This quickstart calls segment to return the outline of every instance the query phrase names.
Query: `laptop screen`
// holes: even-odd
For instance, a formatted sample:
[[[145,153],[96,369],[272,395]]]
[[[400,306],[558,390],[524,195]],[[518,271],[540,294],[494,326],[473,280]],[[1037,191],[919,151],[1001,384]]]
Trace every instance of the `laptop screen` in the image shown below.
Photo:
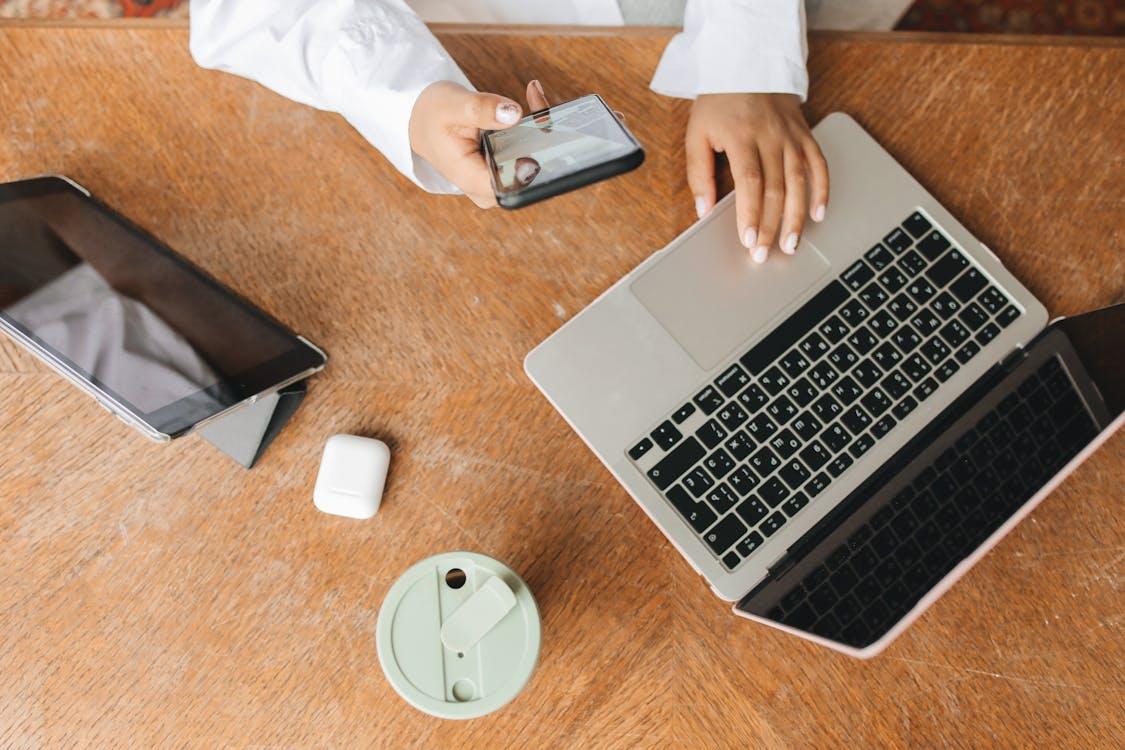
[[[921,599],[1025,506],[1035,494],[1125,410],[1125,303],[1052,323],[1014,361],[995,367],[797,543],[766,579],[736,606],[742,612],[860,650],[874,644],[919,606]]]

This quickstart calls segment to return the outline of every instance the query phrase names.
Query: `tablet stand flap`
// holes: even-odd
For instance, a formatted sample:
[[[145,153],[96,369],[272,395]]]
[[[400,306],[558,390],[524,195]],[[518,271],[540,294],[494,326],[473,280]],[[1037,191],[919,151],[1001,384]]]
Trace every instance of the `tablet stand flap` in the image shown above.
[[[290,420],[306,394],[306,383],[302,381],[286,387],[230,414],[200,429],[199,434],[216,448],[247,468],[252,468],[268,446]]]

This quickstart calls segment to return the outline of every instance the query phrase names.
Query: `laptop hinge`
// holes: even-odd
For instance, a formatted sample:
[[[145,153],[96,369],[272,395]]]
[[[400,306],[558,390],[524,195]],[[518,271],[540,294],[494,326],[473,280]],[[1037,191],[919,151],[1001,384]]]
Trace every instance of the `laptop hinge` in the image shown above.
[[[767,568],[767,580],[777,580],[788,572],[796,564],[796,558],[787,550],[784,555]]]

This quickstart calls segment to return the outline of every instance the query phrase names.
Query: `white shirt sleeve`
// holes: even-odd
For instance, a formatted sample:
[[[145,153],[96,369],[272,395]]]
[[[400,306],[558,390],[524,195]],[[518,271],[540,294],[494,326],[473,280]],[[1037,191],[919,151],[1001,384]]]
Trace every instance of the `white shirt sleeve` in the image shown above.
[[[798,95],[802,101],[807,97],[808,77],[806,67],[807,52],[804,0],[687,0],[683,31],[675,36],[666,48],[651,83],[651,88],[658,93],[681,98],[690,98],[709,93],[789,93]]]
[[[450,80],[472,88],[467,78],[415,13],[401,0],[285,0],[279,3],[262,0],[192,0],[190,8],[191,54],[200,66],[230,72],[256,81],[289,99],[342,115],[401,172],[429,192],[459,192],[411,150],[408,131],[409,118],[419,93],[433,81]]]

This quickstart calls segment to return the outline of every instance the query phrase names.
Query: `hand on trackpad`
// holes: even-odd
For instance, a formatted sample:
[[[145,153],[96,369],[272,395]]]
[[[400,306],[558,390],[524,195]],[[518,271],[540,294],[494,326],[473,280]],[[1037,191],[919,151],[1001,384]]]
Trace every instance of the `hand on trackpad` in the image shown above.
[[[732,209],[703,224],[687,241],[670,251],[631,285],[631,291],[702,369],[709,370],[721,363],[820,280],[832,265],[812,244],[803,241],[793,256],[773,252],[765,264],[755,264],[737,240]]]

